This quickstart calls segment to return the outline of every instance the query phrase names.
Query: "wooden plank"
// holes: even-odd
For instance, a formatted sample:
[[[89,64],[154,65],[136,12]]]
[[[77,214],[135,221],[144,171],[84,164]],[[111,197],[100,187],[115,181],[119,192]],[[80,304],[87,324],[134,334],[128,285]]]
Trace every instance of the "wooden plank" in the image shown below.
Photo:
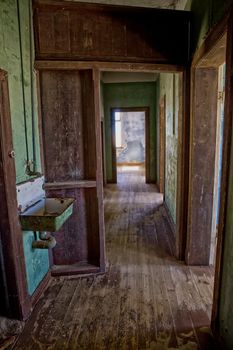
[[[166,137],[166,96],[164,95],[160,101],[159,108],[159,126],[160,134],[159,138],[160,142],[159,157],[160,155],[159,162],[159,188],[161,193],[165,194],[165,161]]]
[[[62,197],[71,197],[76,199],[72,216],[55,235],[57,244],[53,251],[53,263],[62,267],[59,273],[66,273],[63,266],[67,264],[67,274],[78,273],[78,269],[69,267],[79,263],[92,264],[98,268],[100,264],[100,249],[105,249],[99,246],[104,245],[104,241],[100,239],[100,230],[99,221],[102,220],[101,230],[103,230],[103,218],[99,218],[99,210],[101,195],[102,178],[100,178],[100,169],[97,165],[97,158],[101,151],[98,127],[95,114],[97,112],[93,75],[93,70],[72,71],[59,70],[55,71],[41,71],[41,99],[44,148],[45,174],[45,188],[47,196]],[[102,258],[101,267],[104,271],[104,263]]]
[[[79,263],[66,266],[68,265],[53,265],[51,269],[51,275],[55,277],[56,276],[68,276],[96,274],[100,272],[100,268],[97,266],[86,263],[82,263],[78,264]]]
[[[78,180],[80,181],[75,181],[57,182],[48,182],[44,183],[43,187],[45,190],[56,189],[65,189],[84,188],[95,188],[96,186],[96,181],[86,180]]]
[[[203,349],[207,349],[210,343],[214,349],[210,335],[206,338],[204,331],[209,331],[210,322],[209,318],[212,301],[213,273],[208,267],[189,267],[174,258],[175,244],[162,202],[162,196],[157,191],[155,185],[145,183],[143,170],[138,173],[120,171],[118,185],[107,185],[105,191],[106,242],[107,248],[108,269],[105,274],[94,276],[84,276],[80,279],[74,278],[56,278],[43,296],[15,346],[16,350],[27,350],[48,347],[52,350],[97,349]]]
[[[104,207],[103,184],[103,162],[102,155],[103,153],[101,135],[101,122],[100,103],[101,99],[100,92],[100,71],[95,69],[93,72],[94,88],[94,95],[95,121],[96,143],[96,162],[97,170],[96,174],[97,188],[98,212],[99,233],[100,265],[101,271],[104,272],[106,268],[106,263],[105,240],[105,234],[104,211]]]
[[[70,3],[66,1],[54,2],[42,2],[34,1],[36,57],[42,59],[69,59],[126,62],[147,62],[184,64],[188,62],[189,58],[189,35],[190,13],[183,11],[175,11],[120,6],[100,5],[74,2]],[[46,32],[52,33],[46,37]],[[60,23],[61,29],[56,23]],[[121,41],[121,49],[118,48]]]
[[[96,178],[97,165],[96,154],[96,149],[95,112],[94,90],[93,71],[91,70],[86,70],[84,71],[80,71],[81,84],[82,88],[81,92],[82,106],[83,138],[83,151],[85,155],[84,160],[84,178],[88,180],[95,180]]]
[[[144,63],[114,62],[109,62],[105,61],[101,62],[95,61],[88,62],[84,61],[76,61],[68,60],[70,61],[58,60],[60,61],[52,60],[35,60],[35,69],[42,70],[71,70],[94,69],[99,69],[105,71],[116,71],[120,72],[124,71],[141,72],[149,72],[153,71],[164,72],[178,72],[183,71],[185,65],[165,64],[148,63]]]
[[[177,201],[176,205],[177,209],[176,216],[176,257],[180,260],[185,260],[185,256],[187,237],[187,225],[188,217],[187,212],[189,196],[189,178],[190,136],[190,69],[188,66],[179,77],[179,89],[180,93],[179,102],[179,109],[178,132],[178,157],[177,164],[178,168],[177,177]]]
[[[195,85],[193,99],[193,109],[191,133],[191,168],[189,194],[190,201],[189,205],[188,224],[188,235],[186,251],[186,262],[191,265],[209,265],[212,219],[214,180],[214,164],[215,156],[216,134],[217,98],[218,70],[211,68],[206,69],[202,68],[195,70]]]
[[[84,178],[83,135],[82,109],[83,110],[81,95],[81,78],[79,72],[58,71],[54,72],[45,71],[41,73],[41,99],[42,113],[44,153],[45,171],[45,176],[46,182],[62,181],[77,181]]]
[[[1,258],[1,265],[2,263],[1,272],[5,287],[3,291],[1,286],[1,294],[3,294],[4,299],[1,300],[0,307],[1,311],[9,317],[14,317],[18,319],[26,319],[29,315],[31,311],[31,301],[28,293],[22,234],[18,216],[16,192],[16,179],[14,159],[11,155],[13,150],[11,121],[7,73],[0,69],[0,199],[0,241],[2,257]]]

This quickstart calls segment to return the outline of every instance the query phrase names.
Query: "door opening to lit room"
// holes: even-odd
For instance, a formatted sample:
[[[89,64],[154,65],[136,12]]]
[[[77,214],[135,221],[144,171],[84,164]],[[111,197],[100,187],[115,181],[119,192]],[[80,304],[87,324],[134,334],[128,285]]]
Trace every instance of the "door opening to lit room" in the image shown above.
[[[141,181],[139,182],[145,182],[146,176],[147,145],[146,138],[147,133],[146,120],[148,117],[147,108],[134,109],[130,109],[112,109],[112,122],[113,150],[114,154],[113,156],[116,172],[116,179],[121,182],[128,179],[129,180],[130,175],[137,176]]]

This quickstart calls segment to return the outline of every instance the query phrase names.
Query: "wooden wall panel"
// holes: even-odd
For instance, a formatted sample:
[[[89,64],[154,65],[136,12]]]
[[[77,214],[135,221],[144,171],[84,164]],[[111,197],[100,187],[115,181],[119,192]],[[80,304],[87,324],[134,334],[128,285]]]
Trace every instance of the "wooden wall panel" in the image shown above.
[[[159,63],[184,64],[188,62],[189,58],[189,36],[190,16],[189,12],[127,7],[121,6],[101,5],[63,1],[36,0],[34,3],[34,13],[36,52],[36,59],[69,59],[132,62],[148,62]]]
[[[189,206],[188,223],[188,235],[186,253],[186,260],[189,265],[209,265],[212,219],[214,182],[215,160],[216,138],[217,93],[218,74],[218,70],[214,68],[200,69],[195,70],[195,84],[193,102],[193,115],[191,123],[191,142],[190,147],[191,151],[190,170]]]
[[[41,96],[42,100],[41,111],[42,115],[43,143],[46,182],[61,181],[73,181],[83,179],[84,173],[83,143],[82,110],[81,80],[79,71],[72,72],[66,71],[43,71],[41,74]]]
[[[96,268],[100,268],[100,233],[98,199],[96,186],[102,185],[102,180],[96,184],[97,155],[96,138],[96,124],[94,94],[94,84],[93,71],[90,69],[78,71],[56,70],[52,71],[46,70],[40,72],[42,132],[44,155],[45,187],[47,197],[70,197],[75,199],[73,214],[57,233],[53,233],[58,243],[53,250],[53,273],[69,274],[80,273],[80,267],[83,274],[86,270],[84,264],[89,268],[92,263]],[[87,187],[91,182],[92,188]]]
[[[97,167],[96,160],[96,142],[95,119],[94,94],[94,86],[93,75],[92,70],[84,70],[80,72],[81,78],[81,83],[82,89],[81,93],[82,101],[83,128],[83,144],[85,157],[84,158],[84,171],[85,179],[92,180],[96,178],[96,171]]]

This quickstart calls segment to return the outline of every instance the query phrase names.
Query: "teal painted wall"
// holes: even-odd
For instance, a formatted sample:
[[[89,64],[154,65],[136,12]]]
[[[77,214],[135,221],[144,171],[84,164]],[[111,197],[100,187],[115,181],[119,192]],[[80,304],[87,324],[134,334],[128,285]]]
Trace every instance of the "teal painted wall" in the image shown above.
[[[156,146],[157,142],[156,137],[156,118],[157,114],[156,103],[156,82],[141,82],[139,83],[115,83],[103,84],[104,107],[105,129],[106,170],[107,181],[112,181],[112,167],[111,169],[112,160],[111,128],[111,115],[110,110],[114,107],[150,107],[150,180],[156,182],[157,180],[156,171],[157,167]]]
[[[165,170],[165,201],[173,219],[174,223],[176,223],[176,211],[177,189],[177,163],[178,153],[177,149],[178,145],[178,124],[179,102],[179,78],[178,74],[163,73],[165,74],[160,74],[159,85],[158,107],[161,98],[165,95],[166,97],[166,105],[165,109],[166,113],[166,147]],[[173,98],[173,87],[175,83],[175,94]]]
[[[186,10],[191,10],[193,18],[192,35],[192,46],[194,50],[202,44],[205,38],[211,27],[215,24],[220,20],[227,9],[232,0],[188,0],[186,7]]]
[[[48,252],[47,250],[35,249],[32,248],[32,243],[34,240],[34,234],[35,233],[31,232],[24,233],[24,238],[23,242],[25,254],[26,271],[28,284],[28,290],[30,295],[32,295],[43,278],[48,271],[49,269],[49,265]]]
[[[28,146],[29,160],[33,160],[33,144],[35,144],[36,162],[36,170],[40,172],[41,170],[38,123],[37,104],[35,84],[35,72],[32,71],[31,66],[34,60],[34,54],[31,54],[30,39],[30,27],[29,0],[0,0],[0,68],[6,70],[8,74],[10,102],[11,115],[13,134],[13,143],[15,152],[16,178],[16,183],[21,183],[31,178],[25,174],[27,156],[26,147],[26,134],[28,141]],[[33,233],[29,232],[23,232],[23,239],[26,265],[27,275],[28,289],[31,295],[48,270],[48,252],[44,251],[32,251],[31,244]],[[24,107],[26,114],[26,128],[24,119]],[[20,49],[20,38],[22,45],[22,53]],[[32,131],[33,125],[33,117],[34,119],[35,127]],[[25,100],[23,97],[24,92]]]

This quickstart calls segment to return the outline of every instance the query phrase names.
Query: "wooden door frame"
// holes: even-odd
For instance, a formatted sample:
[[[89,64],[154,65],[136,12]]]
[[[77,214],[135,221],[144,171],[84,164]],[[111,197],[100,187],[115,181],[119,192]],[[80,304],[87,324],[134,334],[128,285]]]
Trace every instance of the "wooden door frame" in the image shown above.
[[[111,130],[112,152],[112,181],[113,183],[117,183],[117,166],[116,155],[115,134],[115,113],[118,112],[144,112],[145,114],[145,169],[146,167],[145,175],[146,183],[152,182],[150,180],[150,108],[146,106],[147,107],[112,107],[111,110]]]
[[[190,122],[190,66],[186,67],[182,65],[167,64],[138,63],[95,61],[96,62],[86,61],[67,61],[37,60],[35,63],[35,67],[38,71],[49,70],[71,70],[94,69],[100,73],[108,71],[111,72],[118,72],[163,73],[179,73],[182,78],[180,81],[180,90],[182,90],[182,112],[179,116],[178,136],[179,140],[178,145],[178,161],[177,198],[176,229],[176,255],[179,260],[184,260],[185,254],[187,231],[187,213],[188,199],[189,177],[189,144]],[[109,183],[112,182],[108,180]]]
[[[166,157],[165,153],[166,149],[166,95],[164,94],[161,98],[159,102],[159,153],[159,191],[165,195],[165,177]]]
[[[219,316],[221,283],[222,277],[224,243],[226,224],[228,195],[231,152],[231,145],[232,139],[231,135],[232,131],[232,119],[233,107],[232,103],[233,97],[233,82],[232,78],[233,64],[233,44],[232,40],[233,34],[233,8],[231,5],[231,9],[227,11],[223,19],[213,27],[202,45],[196,52],[192,61],[191,74],[191,95],[193,95],[195,80],[195,70],[199,66],[208,64],[209,56],[212,49],[216,47],[217,44],[226,32],[227,37],[226,48],[226,71],[225,94],[224,121],[224,130],[222,164],[221,191],[220,198],[220,208],[216,258],[215,271],[214,292],[212,313],[211,322],[211,328],[215,335],[219,338],[218,329],[219,324],[218,320]],[[191,98],[191,114],[193,109],[193,101]],[[190,210],[190,197],[188,211]]]
[[[6,312],[6,316],[21,319],[26,319],[30,314],[32,305],[31,298],[28,293],[23,244],[23,235],[19,221],[18,215],[16,189],[16,177],[14,159],[13,151],[12,133],[9,96],[8,81],[7,72],[0,69],[0,158],[2,166],[0,168],[0,179],[1,183],[0,190],[1,204],[0,217],[1,243],[3,255],[3,271],[5,283],[5,291],[7,303]]]

